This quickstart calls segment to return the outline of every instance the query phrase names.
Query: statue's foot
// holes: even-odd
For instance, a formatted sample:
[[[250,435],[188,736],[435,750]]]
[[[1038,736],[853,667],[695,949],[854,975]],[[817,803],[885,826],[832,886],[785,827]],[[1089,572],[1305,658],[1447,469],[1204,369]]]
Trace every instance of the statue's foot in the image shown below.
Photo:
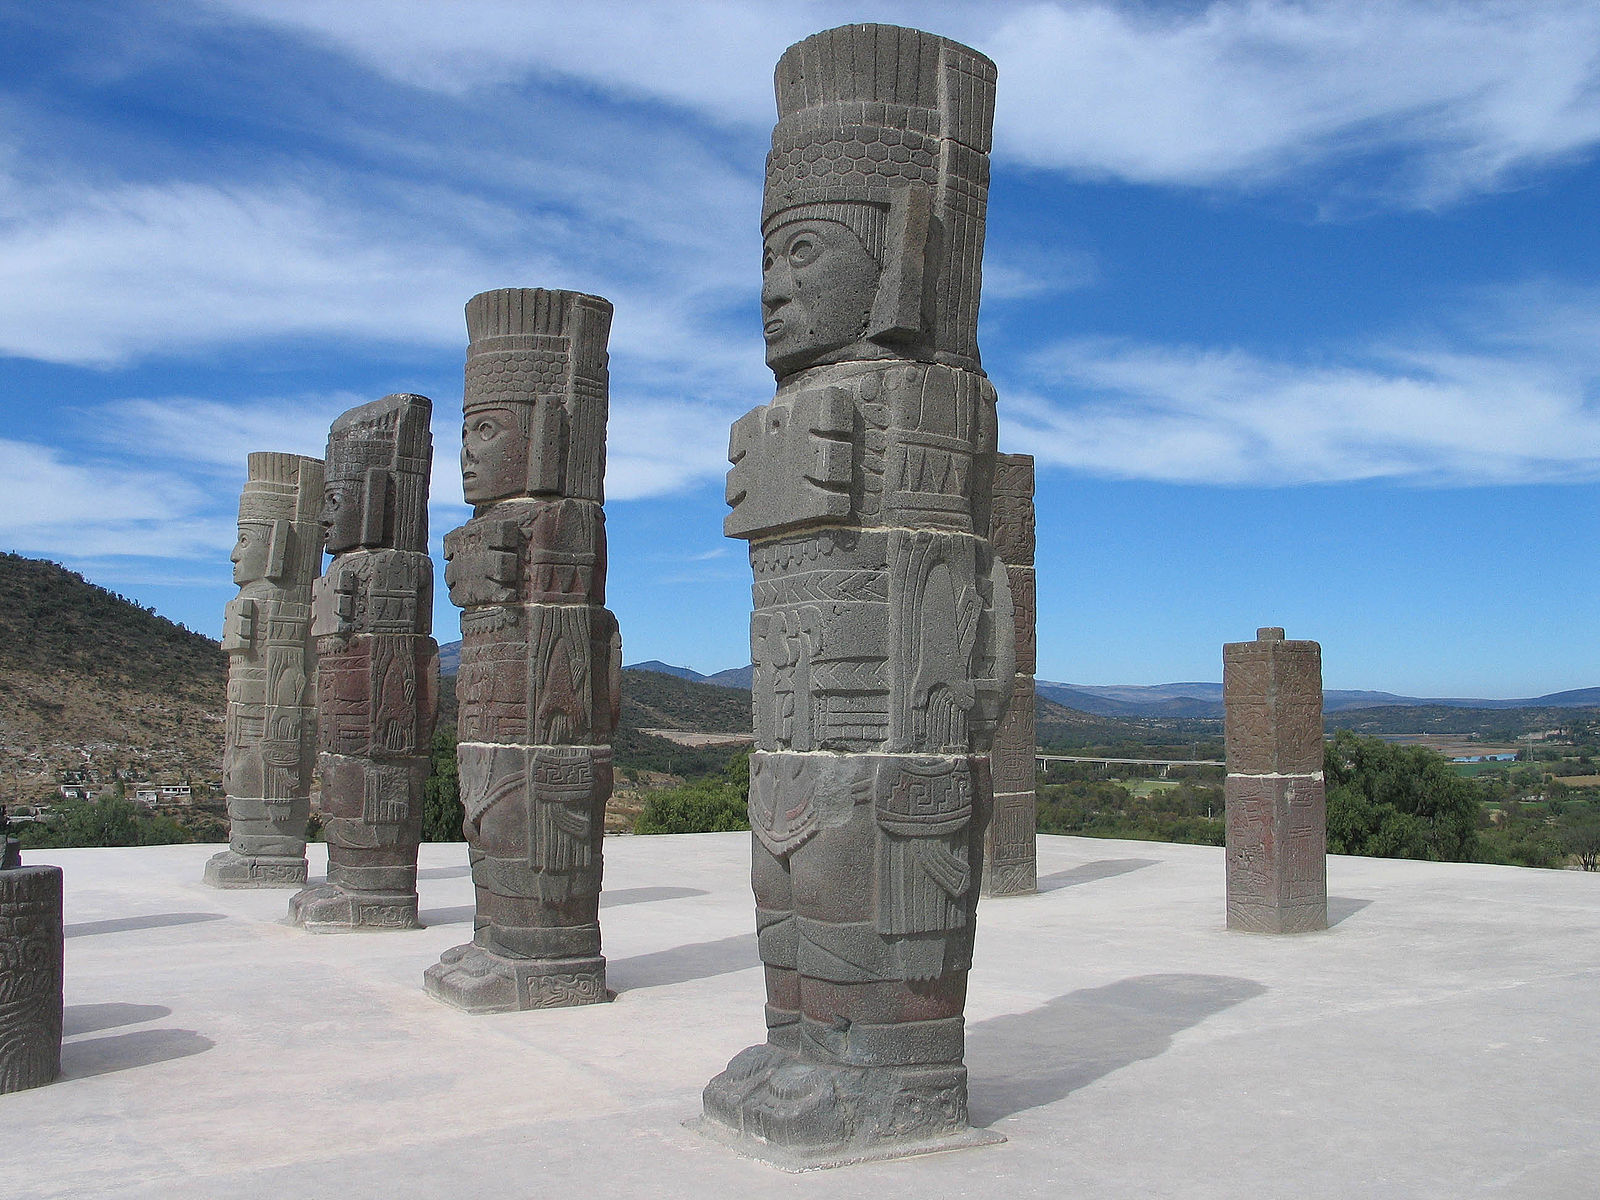
[[[255,889],[303,887],[308,876],[305,857],[246,856],[230,849],[213,856],[206,864],[203,880],[207,885],[223,889]]]
[[[813,1165],[855,1157],[917,1153],[964,1134],[968,1129],[965,1067],[956,1065],[912,1067],[854,1067],[770,1058],[764,1066],[741,1062],[747,1050],[705,1089],[705,1114],[747,1138],[775,1147]],[[729,1078],[737,1063],[743,1079],[742,1083]]]
[[[746,1048],[734,1057],[725,1069],[708,1083],[703,1092],[703,1107],[706,1115],[743,1133],[745,1126],[744,1112],[752,1097],[762,1091],[777,1068],[795,1061],[793,1051],[767,1042]]]
[[[291,923],[312,932],[342,932],[356,930],[400,930],[421,928],[417,913],[417,896],[413,893],[374,893],[348,889],[337,884],[325,883],[302,890],[290,899],[288,917]]]
[[[605,959],[599,956],[577,959],[515,959],[500,955],[473,943],[446,950],[438,963],[424,971],[424,989],[436,999],[468,1012],[479,1014],[601,1003],[612,998],[605,985]]]

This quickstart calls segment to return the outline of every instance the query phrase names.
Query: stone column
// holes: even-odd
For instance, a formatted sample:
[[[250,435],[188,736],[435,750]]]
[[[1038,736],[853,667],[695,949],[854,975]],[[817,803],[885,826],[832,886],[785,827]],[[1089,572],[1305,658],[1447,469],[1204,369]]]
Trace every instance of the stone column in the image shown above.
[[[315,590],[313,630],[318,658],[317,702],[321,807],[329,858],[327,882],[301,891],[289,901],[289,921],[313,932],[417,928],[416,862],[437,697],[438,647],[431,636],[432,568],[427,551],[427,503],[431,454],[431,401],[419,395],[399,394],[346,411],[332,426],[327,449],[323,524],[332,561]]]
[[[995,792],[993,817],[985,841],[983,894],[1003,897],[1036,893],[1036,755],[1035,711],[1036,629],[1034,466],[1032,455],[997,454],[989,535],[996,555],[1005,563],[1013,603],[1016,666],[1011,701],[996,732],[991,756]]]
[[[323,461],[287,453],[253,453],[248,456],[247,480],[240,499],[238,537],[232,556],[239,595],[226,607],[222,647],[229,661],[223,778],[230,819],[230,847],[207,862],[203,881],[218,888],[301,887],[307,881],[305,846],[315,739],[315,656],[310,637],[312,588],[322,563]]]
[[[762,304],[768,364],[779,382],[776,397],[738,420],[731,431],[726,534],[750,541],[754,728],[750,797],[756,918],[767,981],[767,1041],[742,1052],[705,1088],[703,1129],[757,1155],[812,1165],[987,1140],[968,1130],[962,1018],[991,793],[988,750],[1013,684],[1015,639],[1007,574],[988,542],[995,453],[995,391],[979,367],[976,326],[995,77],[993,63],[965,46],[917,31],[868,24],[822,32],[789,49],[775,72],[779,118],[766,167]]]
[[[464,494],[476,515],[444,538],[451,601],[462,608],[458,762],[464,823],[477,899],[474,941],[447,951],[423,976],[430,995],[469,1012],[498,1012],[608,1001],[598,913],[605,805],[612,792],[612,738],[620,701],[621,644],[616,620],[604,606],[605,544],[603,489],[608,392],[607,343],[613,307],[600,297],[566,291],[504,288],[469,300],[462,461]]]
[[[63,1025],[63,872],[58,866],[15,867],[0,870],[0,1094],[48,1084],[59,1075]]]
[[[1285,641],[1282,628],[1261,628],[1255,641],[1225,644],[1223,653],[1226,757],[1226,852],[1228,928],[1254,932],[1291,933],[1327,928],[1326,817],[1323,766],[1321,647],[1314,641]]]

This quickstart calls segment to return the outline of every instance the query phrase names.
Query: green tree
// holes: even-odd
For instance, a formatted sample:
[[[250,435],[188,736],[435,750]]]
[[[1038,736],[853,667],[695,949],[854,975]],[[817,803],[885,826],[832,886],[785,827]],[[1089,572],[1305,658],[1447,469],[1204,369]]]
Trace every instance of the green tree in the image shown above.
[[[436,730],[430,749],[430,773],[424,788],[423,840],[430,842],[454,842],[463,840],[464,808],[459,797],[459,787],[456,732],[453,727]]]
[[[1577,857],[1583,870],[1590,872],[1600,870],[1600,815],[1586,814],[1570,822],[1562,831],[1563,848],[1569,853]]]
[[[666,834],[735,831],[749,829],[747,806],[747,789],[742,793],[737,785],[725,779],[708,778],[672,788],[658,790],[650,794],[634,823],[633,830],[636,834]]]
[[[1478,800],[1474,785],[1451,770],[1442,756],[1426,748],[1401,746],[1340,730],[1326,746],[1324,761],[1328,809],[1328,850],[1333,853],[1443,861],[1472,861],[1477,849]]]
[[[69,800],[55,807],[49,820],[30,823],[17,833],[25,848],[142,846],[190,842],[194,837],[176,822],[168,818],[144,813],[134,802],[114,795],[105,795],[93,801]]]

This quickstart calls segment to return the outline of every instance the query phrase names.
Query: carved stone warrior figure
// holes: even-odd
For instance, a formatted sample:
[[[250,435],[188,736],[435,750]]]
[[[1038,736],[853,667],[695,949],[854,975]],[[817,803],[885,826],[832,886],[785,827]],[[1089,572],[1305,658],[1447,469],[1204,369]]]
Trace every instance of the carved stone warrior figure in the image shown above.
[[[1036,847],[1037,804],[1035,783],[1037,749],[1035,723],[1036,626],[1034,472],[1032,455],[997,453],[990,535],[995,554],[1006,564],[1014,610],[1016,671],[1010,704],[994,738],[991,758],[995,793],[993,814],[986,840],[983,886],[984,895],[1001,896],[1026,895],[1037,892]]]
[[[416,863],[431,739],[437,711],[438,647],[431,636],[432,568],[427,551],[427,502],[431,456],[431,401],[419,395],[397,394],[347,411],[333,423],[328,443],[322,523],[331,563],[315,588],[313,630],[318,657],[317,698],[321,807],[329,858],[327,882],[302,891],[290,900],[289,920],[311,931],[417,928]]]
[[[0,869],[0,1094],[48,1084],[59,1075],[63,1026],[63,872],[59,866],[22,866],[19,862]]]
[[[301,887],[307,879],[305,843],[314,748],[315,716],[313,690],[316,663],[310,637],[312,588],[322,563],[321,507],[324,480],[322,460],[284,453],[251,453],[240,503],[237,541],[232,556],[239,596],[227,605],[222,647],[229,659],[224,780],[230,819],[230,848],[207,861],[204,882],[220,888]]]
[[[963,1012],[991,787],[987,751],[1014,682],[1014,631],[1007,574],[988,541],[996,433],[995,392],[979,367],[976,328],[995,73],[992,62],[966,47],[919,31],[868,25],[824,31],[787,50],[776,70],[778,120],[767,165],[762,303],[768,364],[779,381],[776,396],[732,427],[726,533],[750,541],[755,749],[751,759],[750,809],[758,937],[767,980],[767,1043],[742,1051],[704,1091],[705,1130],[759,1155],[815,1162],[989,1139],[967,1131]]]
[[[608,399],[607,343],[613,307],[600,297],[566,291],[503,289],[477,295],[465,307],[469,337],[465,384],[462,465],[464,494],[476,515],[444,538],[450,600],[463,609],[461,665],[458,676],[460,789],[477,905],[473,942],[449,950],[424,975],[429,994],[474,1013],[598,1003],[608,999],[598,917],[605,804],[612,791],[611,735],[618,719],[621,648],[616,618],[603,606],[606,559],[602,484]]]

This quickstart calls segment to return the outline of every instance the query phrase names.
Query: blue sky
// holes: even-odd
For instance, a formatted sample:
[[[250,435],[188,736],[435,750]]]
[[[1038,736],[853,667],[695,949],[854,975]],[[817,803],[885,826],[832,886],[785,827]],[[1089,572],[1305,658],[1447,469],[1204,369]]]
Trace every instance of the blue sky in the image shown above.
[[[492,286],[574,287],[614,300],[608,496],[612,589],[629,663],[653,657],[710,671],[747,661],[748,571],[741,546],[721,538],[723,459],[730,420],[772,394],[760,338],[758,210],[776,57],[805,34],[854,19],[913,24],[979,46],[1001,71],[980,344],[1001,398],[1002,448],[1038,458],[1040,677],[1102,685],[1219,678],[1221,645],[1271,623],[1323,643],[1327,686],[1504,698],[1600,684],[1595,537],[1600,528],[1600,10],[1592,2],[1446,3],[591,3],[182,0],[142,3],[0,1],[0,547],[54,560],[212,635],[233,589],[227,555],[248,450],[319,452],[336,413],[394,390],[421,391],[436,400],[433,540],[466,517],[456,470],[465,299]],[[459,636],[441,587],[438,640]]]

